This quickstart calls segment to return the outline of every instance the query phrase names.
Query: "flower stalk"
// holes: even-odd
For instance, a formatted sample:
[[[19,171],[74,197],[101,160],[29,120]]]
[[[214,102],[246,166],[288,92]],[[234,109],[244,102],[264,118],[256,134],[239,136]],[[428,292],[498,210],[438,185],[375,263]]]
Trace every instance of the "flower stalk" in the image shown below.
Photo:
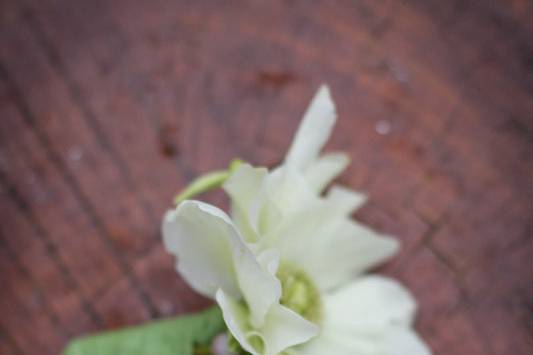
[[[221,187],[229,177],[243,162],[241,159],[233,159],[227,170],[218,170],[207,173],[195,179],[180,193],[174,198],[174,204],[177,205],[184,201],[192,198],[202,193]]]

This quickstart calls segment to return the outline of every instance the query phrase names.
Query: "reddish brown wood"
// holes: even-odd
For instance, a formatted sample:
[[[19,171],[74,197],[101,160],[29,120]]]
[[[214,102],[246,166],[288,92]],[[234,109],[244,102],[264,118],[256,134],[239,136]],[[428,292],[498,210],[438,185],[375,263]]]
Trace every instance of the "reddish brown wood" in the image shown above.
[[[330,83],[340,119],[328,148],[346,150],[354,159],[341,181],[370,194],[370,203],[355,216],[380,231],[396,235],[405,245],[398,257],[380,270],[403,280],[420,300],[419,330],[437,354],[530,354],[533,350],[532,232],[533,168],[533,7],[530,1],[322,1],[242,2],[164,1],[5,1],[0,6],[0,273],[1,289],[0,354],[56,354],[70,337],[99,329],[114,328],[154,318],[196,311],[209,303],[192,292],[173,270],[172,260],[162,249],[159,232],[160,219],[174,195],[195,174],[225,166],[234,156],[269,166],[281,160],[306,105],[321,82]],[[207,200],[225,206],[221,193],[206,195]]]

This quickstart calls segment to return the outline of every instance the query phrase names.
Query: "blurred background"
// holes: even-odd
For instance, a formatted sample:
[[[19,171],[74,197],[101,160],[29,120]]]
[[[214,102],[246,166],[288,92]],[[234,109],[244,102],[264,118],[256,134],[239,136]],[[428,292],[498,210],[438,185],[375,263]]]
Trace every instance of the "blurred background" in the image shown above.
[[[205,309],[209,301],[193,293],[174,271],[172,260],[163,250],[159,231],[162,214],[170,207],[173,196],[197,174],[225,167],[234,156],[256,164],[273,166],[282,159],[305,108],[321,82],[329,83],[338,108],[339,120],[328,148],[347,151],[354,160],[340,181],[369,195],[370,201],[355,217],[376,229],[397,236],[404,246],[399,256],[378,271],[393,275],[409,286],[421,304],[417,329],[437,354],[532,355],[533,351],[533,2],[529,1],[256,1],[133,1],[1,0],[0,13],[0,354],[57,354],[72,336]],[[206,200],[226,207],[222,193],[210,193]]]

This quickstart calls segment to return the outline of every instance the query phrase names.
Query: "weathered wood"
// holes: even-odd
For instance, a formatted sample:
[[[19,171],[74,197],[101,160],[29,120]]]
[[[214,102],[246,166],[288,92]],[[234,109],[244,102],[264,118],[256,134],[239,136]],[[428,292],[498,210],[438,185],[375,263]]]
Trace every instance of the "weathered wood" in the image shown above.
[[[0,354],[56,354],[70,336],[202,309],[209,301],[194,294],[174,272],[171,258],[164,253],[159,236],[160,219],[177,191],[196,174],[225,166],[234,156],[270,166],[281,160],[305,107],[321,82],[330,83],[340,117],[329,148],[348,151],[354,161],[340,181],[370,194],[370,203],[355,216],[379,230],[397,236],[405,246],[398,256],[380,270],[409,284],[421,304],[419,330],[437,354],[529,354],[533,349],[531,304],[533,299],[532,273],[533,127],[533,4],[528,1],[424,1],[252,2],[152,1],[148,2],[106,1],[5,1],[0,7],[0,276],[2,280]],[[210,193],[205,198],[224,207],[227,203],[221,193]]]

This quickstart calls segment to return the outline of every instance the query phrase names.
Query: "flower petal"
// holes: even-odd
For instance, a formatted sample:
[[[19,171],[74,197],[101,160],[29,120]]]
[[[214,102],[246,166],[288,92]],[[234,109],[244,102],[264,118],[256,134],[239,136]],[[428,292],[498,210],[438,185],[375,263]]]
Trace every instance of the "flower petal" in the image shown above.
[[[343,355],[378,355],[374,344],[370,344],[370,349],[368,349],[368,345],[364,343],[358,346],[353,344],[349,345],[345,344],[341,339],[341,341],[333,334],[329,334],[322,332],[320,335],[299,347],[291,351],[291,355],[322,355],[326,354]],[[353,342],[353,339],[348,339]]]
[[[267,176],[265,183],[265,192],[276,204],[283,215],[288,215],[307,207],[309,202],[316,200],[316,195],[309,187],[303,175],[296,170],[289,167],[283,167],[275,170]]]
[[[414,331],[408,328],[395,326],[390,328],[382,335],[359,336],[352,334],[340,334],[327,330],[323,331],[320,335],[299,347],[291,351],[291,355],[321,355],[325,354],[348,355],[431,355],[431,352],[427,346],[418,336]]]
[[[349,215],[359,208],[365,203],[367,199],[365,195],[347,188],[343,187],[339,185],[333,185],[328,191],[326,197],[327,200],[336,205],[335,207],[342,213]]]
[[[260,193],[261,207],[258,223],[258,230],[261,235],[269,233],[272,229],[277,228],[284,219],[290,219],[292,215],[306,208],[312,203],[317,200],[316,195],[309,187],[305,180],[304,176],[296,170],[289,167],[280,167],[271,172],[265,179],[264,185]]]
[[[164,242],[166,249],[177,257],[177,270],[196,291],[204,295],[212,298],[218,288],[222,288],[227,293],[236,298],[240,297],[240,293],[233,261],[233,248],[236,243],[242,243],[236,230],[226,214],[216,207],[197,201],[184,201],[176,209],[167,212],[164,218],[162,230]]]
[[[341,153],[330,153],[322,156],[311,163],[309,167],[305,171],[305,178],[313,190],[319,193],[348,166],[350,160],[347,154]]]
[[[259,263],[263,269],[268,271],[271,275],[276,275],[279,266],[280,258],[280,254],[278,250],[273,249],[269,249],[258,253],[256,256]]]
[[[363,355],[397,355],[401,354],[418,355],[430,355],[429,351],[425,345],[410,328],[416,308],[415,301],[405,288],[391,279],[377,276],[368,276],[360,279],[324,297],[324,322],[321,334],[293,352],[297,355],[316,355],[325,354],[348,355],[356,354]]]
[[[402,326],[407,327],[412,324],[416,308],[415,301],[407,289],[392,279],[378,276],[367,276],[356,280],[324,297],[324,303],[327,328],[342,332],[352,332],[363,333],[376,330],[383,329],[389,326]]]
[[[267,315],[265,325],[258,335],[262,338],[265,350],[264,355],[277,355],[287,348],[304,343],[318,334],[319,330],[318,326],[310,322],[291,310],[279,304],[274,304]]]
[[[382,350],[379,354],[388,355],[406,354],[413,355],[431,355],[431,350],[414,331],[408,328],[401,328],[399,327],[388,333],[382,345]]]
[[[319,240],[319,235],[313,236],[314,238],[309,240],[308,248],[317,251],[310,255],[314,255],[316,260],[307,260],[306,270],[312,274],[319,287],[326,290],[334,288],[389,259],[398,250],[399,244],[396,239],[381,235],[366,227],[352,220],[344,219],[336,227],[332,226],[329,232],[325,231],[322,236],[326,241]]]
[[[163,226],[163,234],[166,248],[178,257],[178,270],[194,289],[209,297],[214,297],[215,292],[220,288],[232,297],[238,299],[243,297],[251,310],[251,321],[254,326],[262,326],[267,312],[271,305],[279,300],[281,293],[280,282],[271,271],[278,263],[279,256],[271,254],[263,261],[265,265],[264,269],[250,249],[244,242],[229,218],[223,211],[213,206],[197,201],[185,201],[175,210],[167,213]]]
[[[254,242],[257,238],[257,227],[260,209],[263,202],[261,197],[261,193],[264,180],[268,172],[266,168],[255,168],[248,164],[242,164],[229,178],[222,186],[231,199],[232,203],[232,216],[238,226],[245,236],[248,242]]]
[[[233,337],[238,341],[242,348],[253,355],[258,355],[258,352],[252,346],[248,340],[248,334],[250,330],[247,320],[248,314],[245,306],[225,294],[223,290],[219,289],[216,293],[216,300],[222,311],[223,317],[226,324]]]
[[[336,118],[335,106],[331,98],[329,88],[323,84],[318,91],[305,114],[296,134],[285,160],[286,164],[298,169],[303,169],[309,166],[309,164],[317,158],[320,151],[329,137]]]
[[[281,296],[281,286],[280,282],[275,275],[279,261],[279,254],[275,253],[270,253],[265,251],[259,260],[255,258],[248,248],[243,248],[235,257],[236,272],[241,290],[250,312],[250,319],[251,325],[255,328],[264,326],[265,320],[265,316],[273,304],[278,302]],[[259,263],[263,263],[264,267]]]
[[[289,309],[277,303],[272,306],[267,315],[265,323],[263,327],[254,330],[247,321],[248,312],[244,306],[224,293],[221,289],[216,294],[216,299],[222,310],[224,320],[231,333],[239,343],[242,348],[253,355],[276,355],[289,347],[303,343],[307,341],[318,334],[319,329],[316,325],[308,321]]]
[[[394,239],[381,235],[362,225],[348,218],[347,213],[356,205],[355,200],[351,198],[349,202],[333,203],[335,199],[323,201],[315,204],[309,203],[310,207],[288,218],[280,226],[260,238],[259,244],[262,249],[275,248],[281,252],[281,259],[305,271],[322,290],[329,290],[349,280],[355,276],[382,262],[395,253],[398,248],[398,242]]]

